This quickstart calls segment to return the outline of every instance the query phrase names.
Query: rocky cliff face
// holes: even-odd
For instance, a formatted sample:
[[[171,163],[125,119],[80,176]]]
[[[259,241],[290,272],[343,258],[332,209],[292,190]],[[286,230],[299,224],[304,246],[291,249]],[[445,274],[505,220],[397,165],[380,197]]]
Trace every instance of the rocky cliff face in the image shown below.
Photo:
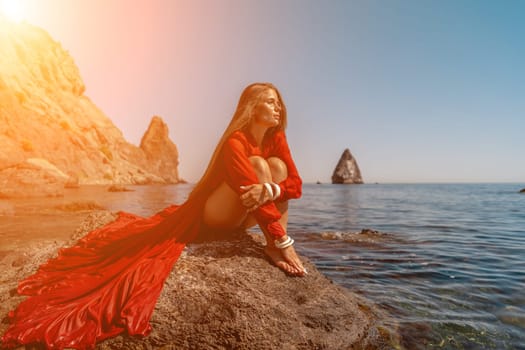
[[[142,147],[137,147],[127,142],[120,131],[88,97],[84,95],[85,87],[78,70],[71,56],[43,30],[25,23],[14,24],[0,17],[0,148],[0,197],[7,196],[1,188],[9,183],[24,182],[31,183],[31,179],[23,179],[24,175],[16,170],[26,164],[28,159],[39,159],[40,163],[50,164],[68,177],[70,181],[86,184],[124,184],[175,183],[179,181],[177,169],[178,155],[175,145],[169,140],[165,124],[157,117],[153,118],[152,124],[144,137]],[[39,176],[35,171],[31,171],[31,177]]]
[[[332,178],[332,184],[362,184],[363,182],[362,176],[356,160],[352,155],[349,149],[345,149],[333,173]]]

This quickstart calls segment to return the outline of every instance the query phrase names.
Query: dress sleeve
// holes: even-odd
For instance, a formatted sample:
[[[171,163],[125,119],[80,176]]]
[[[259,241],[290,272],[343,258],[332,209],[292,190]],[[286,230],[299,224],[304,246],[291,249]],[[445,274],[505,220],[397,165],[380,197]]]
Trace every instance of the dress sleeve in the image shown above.
[[[240,196],[243,192],[239,187],[260,183],[247,154],[245,146],[242,141],[235,137],[230,137],[223,146],[222,154],[221,158],[223,163],[225,174],[225,182]],[[260,206],[252,213],[260,226],[266,229],[275,239],[285,236],[286,232],[278,221],[281,217],[281,214],[273,202],[271,201]]]
[[[276,201],[284,201],[301,197],[302,191],[302,180],[298,173],[296,166],[292,158],[290,150],[284,133],[280,132],[275,137],[275,155],[283,161],[287,167],[288,174],[287,178],[279,183],[281,190],[281,195]]]

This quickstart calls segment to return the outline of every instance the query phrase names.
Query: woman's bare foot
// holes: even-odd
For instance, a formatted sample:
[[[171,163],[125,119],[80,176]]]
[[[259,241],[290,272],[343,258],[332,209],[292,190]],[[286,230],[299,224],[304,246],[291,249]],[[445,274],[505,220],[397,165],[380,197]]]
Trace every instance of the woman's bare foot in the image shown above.
[[[285,272],[289,274],[295,274],[295,269],[288,263],[286,261],[283,257],[281,253],[281,250],[275,247],[270,247],[267,245],[264,249],[265,254],[268,256],[275,265]]]
[[[297,256],[293,247],[289,247],[284,249],[280,249],[275,247],[271,247],[267,245],[264,250],[266,255],[271,259],[274,264],[287,273],[293,275],[300,276],[304,276],[305,272],[304,268],[302,264]],[[294,260],[294,264],[291,264],[293,260],[289,260],[282,254],[290,248],[292,248],[293,254],[299,263],[299,266]]]
[[[290,264],[293,269],[296,270],[298,276],[303,276],[307,273],[293,246],[292,245],[288,247],[283,249],[280,249],[282,255],[288,264]]]

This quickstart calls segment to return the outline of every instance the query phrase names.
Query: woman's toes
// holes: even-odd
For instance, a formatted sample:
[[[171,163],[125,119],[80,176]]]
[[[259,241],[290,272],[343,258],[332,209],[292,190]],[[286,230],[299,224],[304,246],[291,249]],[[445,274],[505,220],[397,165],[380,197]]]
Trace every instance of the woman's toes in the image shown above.
[[[290,264],[291,267],[293,271],[294,276],[295,275],[301,275],[301,271],[296,265]]]
[[[289,271],[290,270],[290,266],[286,263],[283,261],[279,262],[277,262],[276,265],[281,269],[285,271]]]

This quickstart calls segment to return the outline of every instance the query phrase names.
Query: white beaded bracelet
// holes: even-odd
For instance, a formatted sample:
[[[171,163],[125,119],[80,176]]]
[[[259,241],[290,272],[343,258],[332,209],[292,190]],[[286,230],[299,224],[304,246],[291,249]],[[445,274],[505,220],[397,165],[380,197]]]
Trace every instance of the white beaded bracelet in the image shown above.
[[[270,183],[263,183],[264,186],[266,190],[269,194],[270,195],[270,199],[273,199],[274,194],[273,191],[272,187]]]
[[[286,240],[282,242],[280,242],[277,240],[274,241],[275,246],[280,249],[283,249],[288,247],[294,244],[294,241],[289,235]]]
[[[275,191],[274,192],[273,200],[275,201],[275,200],[279,198],[281,194],[281,190],[280,186],[276,183],[271,183],[271,184]]]

